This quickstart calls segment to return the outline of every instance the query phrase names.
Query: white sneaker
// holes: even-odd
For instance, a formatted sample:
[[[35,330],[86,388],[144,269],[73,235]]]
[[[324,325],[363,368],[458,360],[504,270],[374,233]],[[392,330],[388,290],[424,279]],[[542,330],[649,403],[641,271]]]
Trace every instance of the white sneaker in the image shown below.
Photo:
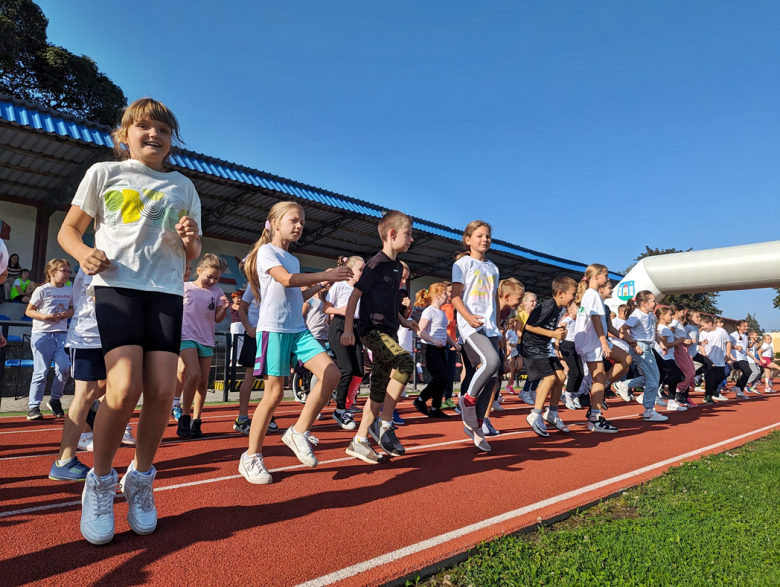
[[[643,415],[643,420],[651,422],[656,422],[667,421],[668,417],[659,413],[654,410],[646,410]]]
[[[152,484],[156,475],[156,469],[152,465],[149,474],[141,474],[136,471],[134,461],[132,461],[120,482],[120,488],[129,504],[127,519],[132,530],[139,535],[149,535],[156,529],[157,521],[157,512],[154,500]]]
[[[485,452],[490,452],[492,449],[485,437],[481,429],[473,430],[470,429],[466,426],[464,426],[463,430],[474,442],[476,447]]]
[[[399,399],[408,399],[409,397],[407,394],[405,389],[404,389],[399,397]]]
[[[136,440],[132,433],[132,429],[130,425],[131,424],[127,424],[121,443],[121,444],[131,446],[136,446]]]
[[[570,394],[566,393],[565,398],[565,405],[567,409],[572,410],[576,410],[578,409],[573,397]]]
[[[93,433],[81,433],[78,443],[78,449],[93,452]]]
[[[559,431],[567,433],[570,431],[560,417],[557,410],[552,413],[548,407],[543,414],[543,419],[548,423],[555,426]]]
[[[493,402],[492,407],[493,410],[499,412],[505,411],[505,409],[501,406],[499,401],[497,400]]]
[[[532,406],[534,405],[534,400],[530,391],[523,391],[518,395],[520,395],[520,399],[525,403]]]
[[[658,406],[663,407],[667,407],[667,401],[662,398],[661,396],[657,396],[655,400],[655,405]]]
[[[318,461],[312,450],[311,445],[316,445],[320,441],[315,437],[311,436],[309,432],[302,434],[295,433],[292,426],[285,431],[282,437],[282,441],[293,451],[301,463],[309,467],[317,467]]]
[[[722,393],[719,393],[719,394],[712,397],[713,400],[719,402],[724,402],[728,401],[728,398],[722,395]]]
[[[80,526],[81,532],[85,539],[92,544],[99,545],[106,544],[112,540],[115,532],[114,513],[113,509],[118,477],[116,471],[112,469],[110,479],[104,480],[96,475],[93,468],[87,475],[82,495],[82,512]]]
[[[636,396],[634,396],[635,401],[640,404],[643,404],[643,401],[644,393],[643,393]]]
[[[505,401],[505,399],[499,394],[496,401],[500,404],[503,404]]]
[[[579,396],[574,396],[573,399],[573,403],[576,409],[582,409],[583,406],[582,405]]]
[[[624,401],[629,402],[633,399],[630,393],[627,382],[623,381],[619,381],[612,384],[615,391]]]
[[[673,399],[668,401],[667,406],[667,411],[687,411],[687,407]]]
[[[542,414],[538,414],[532,411],[526,418],[527,422],[531,427],[534,432],[539,436],[544,437],[549,437],[549,433],[547,432],[546,428]]]
[[[241,455],[238,470],[250,484],[270,484],[273,480],[272,476],[265,466],[262,454],[257,454],[251,457],[246,452]]]

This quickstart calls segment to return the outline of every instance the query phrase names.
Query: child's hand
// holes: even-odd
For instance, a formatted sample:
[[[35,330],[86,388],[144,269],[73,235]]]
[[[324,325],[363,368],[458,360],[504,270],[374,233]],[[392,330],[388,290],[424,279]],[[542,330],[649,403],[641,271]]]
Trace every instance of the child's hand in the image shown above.
[[[188,246],[197,240],[198,236],[198,223],[188,216],[183,216],[175,227],[185,246]]]
[[[415,333],[419,333],[419,327],[418,323],[414,320],[413,319],[407,321],[407,327]]]
[[[345,266],[326,269],[325,271],[326,277],[325,281],[332,283],[341,281],[345,281],[353,277],[353,273],[351,269]]]
[[[641,356],[643,354],[643,350],[641,346],[638,343],[634,348],[637,354]]]
[[[484,317],[479,315],[475,315],[471,314],[467,319],[468,324],[473,328],[477,329],[481,328],[484,324],[483,319]]]
[[[256,338],[256,329],[254,328],[250,328],[245,330],[246,334],[250,336],[252,339]]]
[[[224,295],[222,296],[221,296],[220,300],[222,304],[223,308],[227,309],[231,304],[231,301]]]
[[[564,339],[566,336],[566,328],[562,326],[559,326],[553,333],[552,338],[556,339],[560,341]]]
[[[601,343],[601,345],[604,359],[605,358],[609,358],[611,355],[611,350],[610,350],[608,342],[604,339]]]
[[[461,350],[461,345],[457,343],[452,346],[452,347],[456,352],[460,352]]]
[[[6,346],[7,345],[7,341],[5,337],[0,332],[0,348],[2,348]]]
[[[341,344],[346,347],[350,346],[354,346],[355,342],[355,338],[352,331],[345,329],[340,339]]]
[[[80,267],[85,271],[87,275],[95,275],[103,271],[110,266],[110,261],[107,257],[104,252],[96,248],[92,248],[83,258],[79,260]]]

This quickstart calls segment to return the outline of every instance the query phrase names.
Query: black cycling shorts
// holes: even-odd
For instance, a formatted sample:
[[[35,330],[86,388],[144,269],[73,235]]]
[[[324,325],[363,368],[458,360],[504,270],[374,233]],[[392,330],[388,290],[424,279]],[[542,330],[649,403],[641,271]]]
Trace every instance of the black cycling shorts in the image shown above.
[[[183,297],[179,295],[149,291],[101,286],[95,286],[95,311],[104,354],[123,346],[141,346],[144,352],[161,351],[179,354],[181,342],[183,307]]]

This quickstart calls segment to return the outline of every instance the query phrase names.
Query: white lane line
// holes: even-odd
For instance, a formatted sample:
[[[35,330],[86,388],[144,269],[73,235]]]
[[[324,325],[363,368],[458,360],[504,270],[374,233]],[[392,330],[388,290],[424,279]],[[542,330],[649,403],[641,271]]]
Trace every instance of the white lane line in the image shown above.
[[[435,547],[455,539],[525,515],[544,508],[614,484],[619,483],[658,469],[671,465],[700,454],[778,427],[780,422],[755,430],[669,459],[568,492],[464,527],[411,545],[300,584],[296,587],[322,587],[336,583],[377,567]]]

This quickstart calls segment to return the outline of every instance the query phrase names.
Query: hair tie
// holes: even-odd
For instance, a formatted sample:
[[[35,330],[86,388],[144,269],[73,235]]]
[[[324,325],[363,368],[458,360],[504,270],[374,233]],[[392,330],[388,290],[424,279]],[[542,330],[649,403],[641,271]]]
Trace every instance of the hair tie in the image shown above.
[[[589,278],[586,276],[584,276],[581,280],[581,282],[585,282],[589,281]]]
[[[344,256],[343,258],[342,256],[342,262],[346,262],[345,263],[348,261],[348,257]]]
[[[265,223],[265,230],[271,231],[272,229],[271,224],[269,220],[266,220]]]

